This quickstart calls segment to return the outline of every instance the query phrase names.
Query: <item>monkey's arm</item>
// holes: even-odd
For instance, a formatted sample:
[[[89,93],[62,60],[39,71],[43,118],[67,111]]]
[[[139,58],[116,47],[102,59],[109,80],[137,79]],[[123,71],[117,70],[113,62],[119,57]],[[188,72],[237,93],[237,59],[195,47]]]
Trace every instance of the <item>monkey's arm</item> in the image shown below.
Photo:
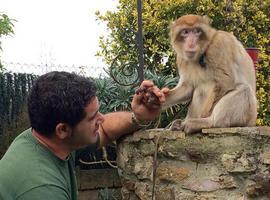
[[[193,87],[190,85],[186,83],[180,83],[174,88],[170,90],[169,90],[167,94],[165,94],[166,98],[165,102],[162,105],[162,109],[166,109],[166,108],[174,105],[180,103],[184,103],[190,100],[191,100],[193,92]]]

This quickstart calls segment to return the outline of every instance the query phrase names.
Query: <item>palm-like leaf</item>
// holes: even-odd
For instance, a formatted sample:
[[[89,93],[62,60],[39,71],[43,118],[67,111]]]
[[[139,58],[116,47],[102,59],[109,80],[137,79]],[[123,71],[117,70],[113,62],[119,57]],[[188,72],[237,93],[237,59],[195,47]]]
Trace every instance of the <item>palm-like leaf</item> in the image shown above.
[[[100,101],[100,111],[104,113],[112,112],[117,111],[130,110],[131,105],[132,97],[135,92],[136,84],[128,86],[123,86],[115,82],[111,77],[100,79],[96,79],[95,81],[97,88],[97,94]],[[145,70],[145,79],[151,80],[160,88],[168,87],[169,88],[173,88],[178,82],[179,77],[174,77],[170,75],[164,76],[158,74],[149,70]],[[161,119],[159,119],[161,127],[164,127],[172,120],[177,117],[185,115],[186,111],[185,107],[181,105],[177,105],[173,107],[166,110],[161,115]],[[122,79],[117,81],[121,83],[128,83],[131,76],[118,76]]]

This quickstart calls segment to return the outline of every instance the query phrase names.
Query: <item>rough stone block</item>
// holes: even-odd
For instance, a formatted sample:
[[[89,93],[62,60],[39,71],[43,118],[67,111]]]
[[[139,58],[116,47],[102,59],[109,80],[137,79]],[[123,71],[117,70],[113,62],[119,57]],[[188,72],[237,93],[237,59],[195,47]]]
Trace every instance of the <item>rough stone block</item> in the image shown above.
[[[191,170],[187,168],[183,167],[169,166],[159,165],[157,169],[157,177],[159,181],[172,182],[176,183],[180,182],[188,177]]]

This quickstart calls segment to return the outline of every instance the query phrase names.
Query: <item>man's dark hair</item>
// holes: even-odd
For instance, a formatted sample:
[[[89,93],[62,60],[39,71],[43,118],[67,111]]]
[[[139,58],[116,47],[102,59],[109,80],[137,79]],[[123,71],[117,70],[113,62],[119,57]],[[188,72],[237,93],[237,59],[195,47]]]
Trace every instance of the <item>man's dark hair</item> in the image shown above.
[[[96,88],[95,83],[84,77],[74,74],[66,72],[58,72],[54,71],[43,75],[38,78],[35,82],[28,97],[28,111],[31,124],[32,128],[38,132],[48,137],[54,133],[56,125],[59,123],[66,123],[73,127],[74,127],[84,118],[86,114],[84,109],[96,95]]]

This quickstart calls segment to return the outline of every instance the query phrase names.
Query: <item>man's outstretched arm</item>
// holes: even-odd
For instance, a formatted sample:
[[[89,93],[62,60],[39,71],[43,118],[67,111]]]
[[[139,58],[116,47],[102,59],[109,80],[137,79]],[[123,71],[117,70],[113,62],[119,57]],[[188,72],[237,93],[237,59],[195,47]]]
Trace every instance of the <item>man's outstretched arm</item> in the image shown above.
[[[152,81],[143,81],[140,88],[144,88],[145,91],[151,91],[149,92],[137,92],[134,96],[131,104],[132,110],[131,112],[117,112],[111,113],[104,115],[104,121],[100,127],[100,145],[103,146],[109,142],[114,140],[126,134],[131,133],[139,129],[141,127],[137,124],[146,124],[158,117],[161,109],[161,105],[165,100],[164,94],[160,90],[160,89],[155,86]],[[148,101],[153,95],[157,97],[155,101],[159,102],[154,102]]]

